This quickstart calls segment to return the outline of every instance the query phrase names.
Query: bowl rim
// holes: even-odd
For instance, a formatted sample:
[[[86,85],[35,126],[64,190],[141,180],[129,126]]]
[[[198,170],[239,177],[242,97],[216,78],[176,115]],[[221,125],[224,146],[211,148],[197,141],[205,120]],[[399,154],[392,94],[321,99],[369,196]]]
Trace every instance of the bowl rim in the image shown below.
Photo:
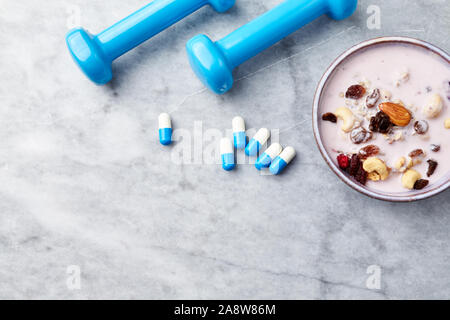
[[[349,57],[357,52],[372,46],[390,43],[401,43],[412,44],[426,49],[442,57],[449,63],[450,57],[445,51],[434,45],[425,41],[414,38],[399,36],[387,36],[385,37],[379,37],[367,40],[353,46],[345,51],[333,61],[322,76],[318,84],[315,92],[312,110],[312,117],[314,137],[320,152],[325,161],[334,173],[344,182],[349,186],[359,192],[375,199],[393,202],[409,202],[426,199],[442,192],[450,187],[450,177],[446,182],[443,178],[443,183],[438,185],[431,189],[411,195],[400,195],[384,194],[374,190],[370,190],[362,185],[353,180],[349,177],[340,169],[336,165],[326,150],[322,142],[319,130],[319,118],[318,113],[321,97],[328,80],[338,66]]]

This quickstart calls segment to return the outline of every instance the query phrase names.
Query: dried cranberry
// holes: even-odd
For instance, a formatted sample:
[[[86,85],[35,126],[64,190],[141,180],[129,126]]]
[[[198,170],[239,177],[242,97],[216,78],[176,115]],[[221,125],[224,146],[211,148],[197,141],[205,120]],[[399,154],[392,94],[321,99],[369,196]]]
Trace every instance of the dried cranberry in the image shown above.
[[[384,113],[385,112],[379,111],[375,116],[370,119],[370,123],[369,128],[372,132],[376,132],[385,133],[383,134],[389,133],[393,125],[390,120],[389,116]]]
[[[350,159],[345,155],[343,154],[339,154],[337,158],[338,164],[341,169],[346,170],[348,167],[350,163]]]
[[[329,121],[335,123],[337,122],[337,118],[335,114],[328,112],[330,113],[326,113],[322,115],[322,120],[325,121]]]
[[[428,131],[429,127],[428,122],[424,120],[419,120],[414,123],[414,127],[415,131],[419,134],[424,134]]]
[[[348,88],[346,93],[345,96],[347,98],[354,99],[358,99],[362,98],[366,91],[364,87],[360,85],[353,85]]]
[[[380,150],[380,149],[378,146],[374,145],[367,145],[366,147],[362,148],[359,152],[360,158],[362,159],[366,159],[369,157],[379,154]]]
[[[380,97],[380,93],[379,89],[374,89],[372,93],[368,96],[367,96],[366,100],[366,104],[367,108],[371,108],[375,107]]]
[[[435,171],[438,165],[438,162],[432,159],[431,159],[427,160],[427,161],[429,165],[427,173],[427,176],[430,177]]]
[[[409,154],[410,157],[412,158],[421,156],[425,155],[424,151],[421,149],[416,149],[412,151]]]
[[[424,179],[420,179],[416,181],[414,185],[414,189],[416,190],[420,190],[426,187],[429,183],[429,181]]]
[[[350,138],[353,143],[356,144],[364,143],[371,139],[373,135],[372,134],[372,133],[368,131],[364,128],[363,127],[360,127],[353,129],[350,135]]]

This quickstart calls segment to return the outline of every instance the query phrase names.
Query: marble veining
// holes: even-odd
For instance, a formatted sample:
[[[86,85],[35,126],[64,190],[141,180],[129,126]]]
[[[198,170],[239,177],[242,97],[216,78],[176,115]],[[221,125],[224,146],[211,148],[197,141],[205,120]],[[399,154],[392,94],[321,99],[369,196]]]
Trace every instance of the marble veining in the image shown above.
[[[0,0],[0,272],[0,299],[122,299],[381,299],[426,298],[448,299],[450,295],[450,209],[449,190],[429,200],[408,204],[394,204],[370,199],[349,188],[334,175],[322,159],[315,144],[311,124],[311,108],[314,90],[325,68],[345,49],[363,40],[384,35],[400,35],[421,38],[449,51],[450,8],[445,0],[403,1],[361,0],[356,15],[339,23],[322,17],[241,66],[235,72],[236,86],[225,96],[216,96],[204,89],[190,69],[184,49],[187,40],[201,32],[218,39],[277,4],[279,0],[237,0],[236,8],[219,15],[210,8],[204,8],[117,60],[113,66],[114,80],[104,87],[95,86],[80,74],[65,48],[64,37],[69,27],[78,22],[95,34],[142,5],[147,1],[49,0],[44,2]],[[226,173],[216,164],[193,160],[188,163],[175,163],[180,144],[167,148],[158,144],[157,119],[160,112],[170,112],[175,128],[193,133],[193,146],[207,136],[213,140],[200,143],[204,159],[236,114],[245,118],[249,128],[266,127],[279,130],[280,143],[294,146],[299,154],[281,177],[260,175],[252,164],[240,165],[235,172]],[[368,29],[369,5],[380,7],[381,29]],[[381,285],[378,290],[366,286],[371,265],[381,269]],[[81,279],[79,288],[70,285],[71,266],[78,266]],[[201,124],[200,137],[194,136]]]

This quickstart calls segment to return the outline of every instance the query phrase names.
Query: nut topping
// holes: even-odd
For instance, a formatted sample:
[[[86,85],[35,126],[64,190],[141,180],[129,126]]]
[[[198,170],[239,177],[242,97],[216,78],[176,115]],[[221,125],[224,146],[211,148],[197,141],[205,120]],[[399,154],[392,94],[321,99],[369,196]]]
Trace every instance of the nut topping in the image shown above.
[[[374,157],[368,157],[363,163],[363,169],[367,172],[369,173],[369,179],[376,181],[381,180],[385,180],[388,178],[389,174],[389,170],[386,165],[381,159]]]
[[[402,183],[403,187],[404,187],[411,190],[413,189],[415,184],[421,177],[420,173],[413,169],[408,169],[403,175],[401,181],[402,179]]]
[[[342,131],[346,132],[350,132],[353,128],[356,119],[353,113],[349,108],[345,107],[340,107],[335,111],[334,115],[338,118],[344,121],[341,127]]]
[[[443,103],[442,99],[439,94],[435,94],[430,97],[430,98],[427,104],[424,106],[422,110],[424,115],[429,118],[433,118],[437,117],[440,113],[443,107]]]
[[[444,123],[444,127],[447,129],[450,129],[450,118],[446,118],[448,119],[445,119]]]
[[[411,119],[412,118],[410,113],[406,108],[399,104],[389,102],[385,102],[380,104],[380,110],[384,112],[389,117],[391,122],[396,125],[401,127],[405,127],[406,126],[410,123]]]

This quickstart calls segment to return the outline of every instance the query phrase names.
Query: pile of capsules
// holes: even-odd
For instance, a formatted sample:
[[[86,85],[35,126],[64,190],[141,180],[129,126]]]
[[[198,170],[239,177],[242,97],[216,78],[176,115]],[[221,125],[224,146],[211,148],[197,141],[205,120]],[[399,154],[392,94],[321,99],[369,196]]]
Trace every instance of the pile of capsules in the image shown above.
[[[262,146],[267,142],[270,137],[270,131],[266,128],[259,129],[254,136],[247,144],[247,139],[244,118],[237,116],[232,119],[232,123],[234,148],[230,138],[222,138],[220,142],[220,151],[222,162],[222,168],[227,171],[232,171],[235,167],[234,147],[237,149],[245,149],[246,156],[257,156]],[[289,146],[283,150],[282,146],[278,143],[273,143],[256,159],[255,166],[259,171],[263,168],[269,168],[270,172],[275,175],[280,174],[296,155],[296,151],[293,147]],[[159,140],[162,145],[169,145],[172,141],[172,128],[170,115],[166,113],[162,113],[159,117]]]

